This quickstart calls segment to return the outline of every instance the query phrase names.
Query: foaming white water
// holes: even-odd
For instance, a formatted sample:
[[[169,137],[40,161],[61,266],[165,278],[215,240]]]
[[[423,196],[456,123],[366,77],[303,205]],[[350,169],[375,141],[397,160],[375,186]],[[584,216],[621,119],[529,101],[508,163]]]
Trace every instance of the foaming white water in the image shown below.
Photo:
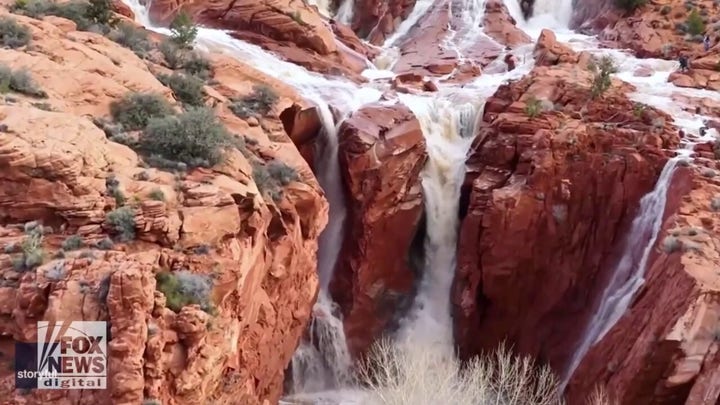
[[[529,19],[525,20],[520,5],[520,0],[503,0],[510,14],[516,20],[516,25],[533,38],[537,39],[541,31],[546,28],[558,32],[571,32],[568,27],[572,16],[573,10],[572,6],[573,0],[535,0],[533,8],[533,14]]]
[[[354,15],[354,0],[340,0],[342,1],[336,13],[335,18],[340,22],[344,24],[349,25],[351,22]]]
[[[423,194],[427,221],[425,247],[426,259],[420,288],[413,308],[403,324],[399,333],[399,341],[413,344],[434,345],[452,354],[453,332],[450,307],[450,289],[455,273],[459,199],[460,189],[464,178],[466,153],[472,141],[478,109],[478,105],[470,103],[458,104],[450,100],[400,94],[399,99],[411,109],[420,122],[427,146],[428,160],[422,173]]]
[[[399,25],[394,34],[387,38],[383,44],[383,48],[388,48],[394,45],[397,41],[405,36],[412,28],[416,26],[421,17],[425,15],[434,2],[434,0],[417,0],[410,15]]]

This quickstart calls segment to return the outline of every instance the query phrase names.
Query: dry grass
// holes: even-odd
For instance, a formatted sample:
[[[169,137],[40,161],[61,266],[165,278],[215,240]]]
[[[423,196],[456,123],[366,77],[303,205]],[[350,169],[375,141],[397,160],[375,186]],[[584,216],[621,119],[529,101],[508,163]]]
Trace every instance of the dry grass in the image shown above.
[[[435,346],[398,345],[388,341],[381,341],[371,350],[367,360],[360,365],[359,375],[360,382],[369,388],[370,394],[367,403],[375,405],[430,405],[443,404],[466,405],[559,405],[564,403],[557,392],[557,380],[547,367],[536,367],[531,359],[515,357],[504,347],[489,355],[476,358],[463,365],[452,353]]]

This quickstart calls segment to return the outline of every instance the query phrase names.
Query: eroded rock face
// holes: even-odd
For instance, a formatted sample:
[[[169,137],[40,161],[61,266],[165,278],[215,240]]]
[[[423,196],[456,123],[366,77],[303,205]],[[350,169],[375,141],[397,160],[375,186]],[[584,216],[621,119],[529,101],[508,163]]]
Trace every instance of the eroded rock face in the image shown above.
[[[551,30],[543,29],[537,41],[533,54],[537,66],[549,66],[564,63],[577,63],[579,59],[579,55],[568,46],[558,42],[555,35]]]
[[[339,133],[340,139],[339,154],[343,179],[348,191],[346,228],[347,232],[331,288],[333,296],[342,309],[349,348],[356,354],[363,353],[380,334],[399,311],[401,305],[412,289],[415,275],[409,262],[410,246],[417,232],[423,208],[420,174],[427,158],[424,138],[418,121],[407,107],[401,104],[390,106],[375,104],[361,108],[342,124]]]
[[[716,403],[720,398],[720,343],[718,339],[720,324],[720,275],[716,272],[720,265],[718,247],[720,212],[712,206],[714,200],[720,205],[720,187],[716,181],[700,174],[707,168],[680,168],[676,171],[668,196],[664,222],[646,269],[645,282],[632,305],[618,322],[587,354],[575,372],[567,390],[568,398],[572,404],[593,388],[596,383],[601,384],[622,404],[638,404],[642,403],[699,405]],[[709,162],[713,168],[716,162]]]
[[[148,167],[132,149],[109,140],[93,120],[107,118],[110,103],[130,91],[155,92],[175,104],[172,93],[150,71],[166,71],[151,56],[145,61],[98,34],[74,31],[74,23],[55,17],[41,21],[15,15],[16,21],[32,29],[32,48],[0,51],[0,61],[15,69],[23,67],[49,97],[42,101],[15,93],[0,98],[0,245],[0,343],[2,370],[10,370],[12,340],[35,341],[37,320],[107,320],[112,327],[109,345],[110,388],[106,391],[44,390],[25,393],[15,390],[12,375],[0,383],[0,397],[11,403],[114,403],[137,404],[151,398],[166,404],[205,404],[208,400],[230,403],[259,404],[278,401],[284,372],[307,322],[317,291],[316,259],[317,239],[327,221],[328,207],[315,178],[284,130],[278,115],[292,105],[307,106],[295,93],[256,70],[223,56],[210,56],[216,85],[205,87],[206,101],[234,136],[246,136],[245,150],[229,148],[221,165],[176,174]],[[213,280],[211,300],[218,312],[209,315],[193,304],[174,312],[156,287],[156,272],[183,269]],[[253,178],[252,163],[273,159],[281,160],[298,173],[298,181],[290,181],[278,199],[264,198]],[[228,110],[229,100],[249,94],[259,82],[272,87],[279,99],[266,116],[242,121]],[[17,267],[21,243],[29,237],[22,228],[32,220],[46,228],[42,243],[44,264],[29,269]],[[99,247],[97,243],[117,233],[107,220],[109,213],[123,203],[131,210],[130,227],[136,238]],[[61,252],[61,245],[73,235],[83,240],[80,249]]]
[[[351,48],[356,48],[354,52],[350,52],[336,40],[332,28],[318,13],[316,9],[305,2],[285,0],[280,1],[270,0],[252,0],[209,2],[187,2],[180,0],[165,0],[151,2],[150,15],[152,20],[161,23],[168,24],[176,13],[182,8],[191,14],[196,22],[212,27],[229,30],[232,36],[261,46],[269,51],[279,54],[285,59],[313,71],[345,75],[354,80],[363,81],[359,73],[366,68],[366,57],[372,54],[356,37],[349,43]],[[344,36],[355,36],[345,31]]]
[[[500,88],[487,102],[482,126],[469,155],[467,181],[462,193],[468,198],[467,216],[462,220],[458,250],[458,266],[453,295],[456,341],[464,357],[492,348],[505,340],[521,353],[528,354],[561,370],[568,352],[567,348],[579,331],[578,324],[590,302],[589,291],[593,291],[617,240],[622,236],[642,196],[651,189],[666,159],[661,149],[677,144],[678,138],[667,115],[649,108],[638,115],[633,113],[633,104],[624,94],[628,91],[617,83],[602,99],[592,100],[589,93],[590,76],[585,65],[562,64],[550,67],[537,67],[525,78]]]
[[[371,43],[377,45],[382,45],[386,38],[393,34],[401,23],[408,17],[416,3],[416,0],[363,0],[354,2],[354,6],[353,19],[351,25],[352,29],[360,36],[367,39]]]

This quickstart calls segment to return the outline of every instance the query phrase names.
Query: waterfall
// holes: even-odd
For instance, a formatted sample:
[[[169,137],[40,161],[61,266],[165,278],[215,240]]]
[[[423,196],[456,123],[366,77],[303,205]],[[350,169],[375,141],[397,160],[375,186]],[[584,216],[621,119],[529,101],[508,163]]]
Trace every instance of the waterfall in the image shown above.
[[[626,311],[634,295],[643,283],[647,262],[660,230],[667,198],[667,194],[677,163],[683,157],[676,157],[669,160],[664,167],[658,180],[653,190],[642,198],[639,209],[624,243],[624,252],[619,262],[612,272],[611,280],[604,290],[598,307],[595,311],[572,357],[561,383],[561,389],[565,386],[582,359],[592,345],[598,342]]]
[[[450,298],[450,291],[455,272],[457,235],[459,222],[458,217],[460,188],[464,179],[466,154],[473,138],[478,106],[471,103],[459,104],[447,99],[440,99],[400,94],[400,100],[411,109],[420,122],[427,146],[428,160],[421,176],[427,223],[427,234],[424,246],[426,259],[420,287],[415,303],[408,316],[402,323],[398,338],[400,342],[425,345],[436,345],[451,353],[453,344]]]

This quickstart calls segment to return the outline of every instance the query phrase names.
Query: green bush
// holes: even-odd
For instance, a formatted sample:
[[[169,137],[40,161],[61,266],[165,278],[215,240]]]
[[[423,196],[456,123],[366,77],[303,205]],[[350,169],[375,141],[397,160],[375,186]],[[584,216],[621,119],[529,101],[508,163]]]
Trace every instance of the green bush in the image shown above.
[[[13,49],[22,47],[28,44],[32,37],[28,28],[17,23],[15,19],[10,17],[2,16],[0,19],[0,45]]]
[[[274,91],[266,86],[262,85],[260,86],[256,86],[253,93],[238,100],[234,100],[229,107],[232,112],[241,119],[246,119],[257,114],[264,116],[267,115],[278,98]]]
[[[164,39],[160,44],[158,48],[162,54],[167,64],[170,69],[178,69],[182,68],[185,62],[185,51],[177,44],[171,39]]]
[[[197,36],[198,30],[191,18],[185,11],[179,12],[170,25],[171,35],[172,40],[182,47],[187,48],[191,47]]]
[[[85,1],[71,1],[62,3],[58,3],[48,0],[17,0],[12,8],[13,12],[33,18],[40,18],[50,15],[68,19],[75,22],[78,30],[87,31],[97,21],[93,18],[89,18],[91,5]],[[93,10],[93,15],[99,11]]]
[[[204,106],[204,82],[198,78],[188,75],[174,73],[171,75],[159,75],[158,78],[163,84],[171,89],[178,100],[185,104],[193,106]]]
[[[300,180],[297,173],[293,168],[280,161],[274,160],[265,165],[258,163],[253,163],[253,178],[258,188],[263,195],[268,196],[275,202],[280,201],[283,195],[282,187],[286,186],[292,182]]]
[[[108,213],[106,219],[108,223],[117,235],[119,240],[124,242],[134,240],[136,235],[135,228],[135,212],[131,207],[125,206],[116,209]]]
[[[20,245],[21,251],[21,255],[13,260],[13,265],[16,271],[24,271],[31,270],[43,263],[44,259],[44,253],[42,248],[43,236],[43,227],[36,222],[30,222],[26,224],[25,229],[26,237]]]
[[[686,24],[688,33],[692,35],[702,35],[705,31],[705,24],[702,18],[699,14],[695,8],[690,13],[687,18]]]
[[[212,68],[209,60],[204,57],[196,52],[189,52],[186,56],[185,60],[182,66],[184,70],[188,73],[201,79],[205,80],[212,77]]]
[[[541,103],[538,99],[533,96],[531,96],[527,101],[524,109],[525,113],[528,117],[533,118],[539,116],[542,111],[542,107]]]
[[[140,140],[140,149],[150,156],[155,155],[170,161],[182,162],[190,167],[210,167],[220,162],[225,147],[231,144],[230,135],[211,110],[206,108],[193,108],[178,116],[172,116],[152,119],[147,126]]]
[[[149,198],[153,200],[160,201],[165,201],[165,196],[162,190],[160,189],[152,189],[148,195]]]
[[[139,58],[145,58],[151,48],[151,45],[146,31],[131,24],[127,23],[121,23],[108,34],[108,38],[117,43],[133,51]]]
[[[133,92],[125,95],[122,99],[112,102],[110,106],[110,111],[114,120],[122,125],[126,130],[136,130],[143,129],[151,119],[165,117],[174,113],[173,109],[167,101],[162,95],[155,93],[137,93]]]
[[[80,249],[84,245],[82,237],[76,235],[72,235],[63,241],[61,245],[62,250],[66,251],[70,251]]]
[[[166,306],[175,312],[179,312],[184,306],[195,304],[199,305],[204,311],[213,314],[215,309],[211,301],[211,294],[213,286],[212,280],[208,275],[197,274],[184,270],[172,273],[168,272],[161,272],[156,275],[156,289],[164,294],[166,298]]]
[[[599,60],[594,60],[588,65],[588,69],[595,74],[594,75],[591,87],[591,95],[593,99],[598,97],[605,93],[611,86],[611,74],[616,73],[617,69],[612,58],[608,56],[604,56]]]
[[[0,64],[0,93],[5,93],[9,91],[13,91],[19,93],[34,97],[43,98],[47,98],[47,93],[39,88],[30,75],[26,70],[19,70],[13,71],[7,65]]]
[[[110,0],[89,0],[89,3],[86,9],[85,16],[88,20],[95,24],[103,26],[115,26],[117,21],[114,15],[112,3]]]
[[[647,3],[647,0],[616,0],[616,6],[626,11],[631,12]]]

